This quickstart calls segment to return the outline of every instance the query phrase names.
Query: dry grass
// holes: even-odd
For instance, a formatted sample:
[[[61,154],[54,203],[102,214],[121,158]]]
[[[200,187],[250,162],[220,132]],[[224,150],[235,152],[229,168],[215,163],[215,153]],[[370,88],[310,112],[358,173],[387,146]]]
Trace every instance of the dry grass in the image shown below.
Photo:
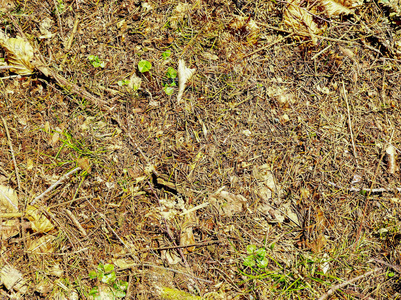
[[[0,82],[1,114],[8,126],[10,137],[1,129],[0,183],[18,191],[20,211],[64,174],[77,167],[82,168],[37,202],[56,228],[47,234],[55,236],[52,252],[28,252],[30,243],[43,235],[21,225],[14,236],[2,241],[2,265],[10,265],[22,272],[29,290],[19,298],[33,299],[61,297],[60,292],[72,296],[74,289],[81,299],[88,298],[89,290],[100,283],[88,276],[101,263],[115,263],[117,279],[129,282],[127,299],[160,299],[162,288],[173,288],[209,299],[317,299],[338,284],[346,283],[332,294],[330,299],[400,299],[400,197],[395,188],[401,186],[399,169],[392,175],[387,170],[385,150],[390,143],[400,152],[400,67],[396,45],[400,38],[399,28],[388,21],[388,12],[374,1],[358,8],[356,16],[334,20],[314,46],[309,37],[292,34],[282,26],[282,12],[286,3],[233,1],[192,2],[183,14],[172,20],[178,2],[98,1],[16,1],[2,14],[1,25],[13,37],[21,30],[43,56],[49,68],[77,86],[61,86],[58,78],[38,72],[29,77],[4,79]],[[177,104],[176,94],[169,96],[162,91],[168,66],[176,68],[180,58],[196,71],[184,94],[184,102]],[[257,192],[259,184],[254,172],[262,165],[268,165],[279,188],[273,192],[269,214],[259,209],[265,201]],[[224,185],[227,192],[247,198],[246,208],[231,215],[210,204],[212,195]],[[250,268],[243,265],[248,244],[267,249],[268,268]],[[135,92],[116,83],[136,73],[142,80],[142,89]],[[179,247],[180,238],[187,227],[192,227],[196,247]],[[52,20],[51,39],[38,39],[40,26],[46,17]],[[374,193],[349,191],[356,176],[361,176],[355,187],[368,189],[387,188],[386,192]],[[276,220],[287,204],[300,222],[292,222],[287,214],[283,223]],[[180,214],[182,206],[188,209],[203,204],[192,221]],[[168,220],[160,214],[160,208],[169,206],[174,206],[179,213]],[[136,70],[140,59],[152,62],[152,71],[142,74]],[[261,31],[253,37],[246,27],[250,15]],[[95,54],[107,65],[103,68],[94,68],[87,58]],[[163,60],[161,54],[171,49],[170,60]],[[12,145],[17,167],[13,163],[9,141]],[[82,91],[90,93],[93,98],[83,97]],[[55,10],[61,3],[65,4],[63,10]],[[4,288],[4,296],[14,293]],[[244,16],[240,25],[236,16]],[[360,280],[347,283],[360,275]],[[56,265],[62,274],[53,271]]]

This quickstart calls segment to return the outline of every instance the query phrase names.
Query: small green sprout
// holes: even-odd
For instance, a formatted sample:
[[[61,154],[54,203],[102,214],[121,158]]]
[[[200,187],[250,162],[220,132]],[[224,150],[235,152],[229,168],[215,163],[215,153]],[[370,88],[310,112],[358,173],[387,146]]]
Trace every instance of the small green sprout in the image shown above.
[[[62,13],[63,13],[65,9],[65,5],[63,1],[61,0],[57,0],[57,2],[58,2],[56,6],[57,10],[57,12],[61,14]]]
[[[164,88],[163,89],[167,95],[172,95],[174,92],[174,88],[176,85],[175,79],[177,78],[178,74],[176,70],[174,68],[170,67],[167,69],[166,76],[168,78],[167,82],[163,84]]]
[[[248,245],[247,248],[247,252],[248,256],[244,259],[243,265],[249,267],[254,267],[255,265],[260,268],[266,268],[268,264],[268,261],[266,257],[266,249],[262,248],[257,249],[256,245]]]
[[[176,70],[174,68],[170,67],[167,70],[166,77],[169,78],[174,79],[176,78],[178,74]]]
[[[171,54],[171,50],[166,50],[166,51],[162,53],[162,56],[163,60],[167,60],[170,56]]]
[[[99,67],[104,68],[105,66],[105,62],[101,61],[97,55],[96,56],[94,55],[89,55],[88,58],[91,63],[93,66],[93,67],[97,68]]]
[[[138,64],[138,68],[141,73],[143,73],[148,72],[151,68],[152,66],[150,62],[146,60],[141,60]]]
[[[116,275],[113,264],[106,264],[104,265],[100,263],[97,268],[98,269],[93,271],[89,272],[89,279],[96,279],[103,283],[105,283],[112,292],[113,299],[118,298],[122,298],[126,296],[125,292],[128,287],[128,282],[122,281],[117,280]],[[94,297],[94,299],[102,299],[103,296],[98,286],[94,286],[88,294]]]

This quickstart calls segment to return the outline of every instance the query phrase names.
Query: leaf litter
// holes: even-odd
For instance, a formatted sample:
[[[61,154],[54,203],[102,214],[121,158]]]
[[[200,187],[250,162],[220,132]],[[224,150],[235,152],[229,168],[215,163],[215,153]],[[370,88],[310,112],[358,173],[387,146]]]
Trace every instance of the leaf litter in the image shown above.
[[[118,276],[130,283],[130,298],[157,299],[177,296],[222,299],[243,297],[288,299],[325,297],[329,291],[343,298],[345,293],[362,298],[390,299],[397,296],[397,270],[371,259],[379,256],[391,266],[399,265],[398,160],[400,133],[397,125],[399,112],[398,60],[400,56],[399,11],[395,1],[366,2],[310,1],[181,3],[173,2],[157,6],[153,3],[108,2],[64,4],[31,1],[19,6],[18,24],[10,4],[1,3],[2,20],[0,70],[5,74],[0,91],[3,113],[10,127],[10,138],[0,134],[3,148],[0,167],[6,197],[2,198],[2,241],[10,251],[3,252],[4,260],[32,283],[24,294],[81,298],[98,283],[87,279],[87,273],[101,262],[116,262]],[[163,93],[165,69],[179,66],[179,87],[171,96]],[[265,262],[250,269],[243,265],[249,244],[261,250],[252,259]],[[101,57],[106,68],[96,68],[86,59],[91,55]],[[327,290],[358,277],[353,289]],[[137,70],[139,61],[147,61],[153,67],[143,74]],[[26,205],[58,181],[32,207]],[[369,275],[378,266],[385,272]],[[16,182],[17,174],[21,179],[21,189]],[[13,154],[17,164],[10,163]]]

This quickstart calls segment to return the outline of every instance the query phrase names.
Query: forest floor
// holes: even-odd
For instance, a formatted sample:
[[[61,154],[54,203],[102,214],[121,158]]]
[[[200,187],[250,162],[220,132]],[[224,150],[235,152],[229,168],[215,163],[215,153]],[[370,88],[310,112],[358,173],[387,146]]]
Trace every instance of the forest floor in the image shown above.
[[[0,5],[0,87],[0,147],[1,295],[18,299],[400,299],[401,184],[397,156],[401,149],[400,111],[401,103],[401,17],[395,1],[344,2],[340,4],[328,1],[273,1],[223,0],[178,2],[174,0],[158,1],[92,1],[3,1]]]

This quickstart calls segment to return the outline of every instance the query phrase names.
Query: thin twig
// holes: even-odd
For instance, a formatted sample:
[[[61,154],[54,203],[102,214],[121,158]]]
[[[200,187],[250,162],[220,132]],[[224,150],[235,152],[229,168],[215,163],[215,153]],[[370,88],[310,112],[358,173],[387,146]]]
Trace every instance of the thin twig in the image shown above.
[[[375,269],[357,277],[350,280],[344,282],[333,287],[319,298],[318,300],[324,300],[331,295],[337,290],[342,288],[360,279],[362,279],[383,269],[381,268],[377,268]]]
[[[2,119],[6,132],[8,140],[8,142],[10,149],[11,154],[15,169],[17,182],[18,186],[18,190],[20,191],[21,189],[20,180],[18,170],[18,168],[15,157],[12,144],[11,139],[6,121],[2,116]]]
[[[41,194],[32,200],[31,205],[32,205],[42,198],[54,189],[71,175],[82,169],[79,167],[77,167],[64,175],[52,185],[46,190]]]
[[[221,241],[217,240],[211,240],[213,241],[209,241],[192,244],[186,245],[182,245],[166,247],[153,248],[141,250],[140,252],[157,251],[166,250],[170,250],[182,248],[198,247],[202,247],[215,244],[221,244]]]

